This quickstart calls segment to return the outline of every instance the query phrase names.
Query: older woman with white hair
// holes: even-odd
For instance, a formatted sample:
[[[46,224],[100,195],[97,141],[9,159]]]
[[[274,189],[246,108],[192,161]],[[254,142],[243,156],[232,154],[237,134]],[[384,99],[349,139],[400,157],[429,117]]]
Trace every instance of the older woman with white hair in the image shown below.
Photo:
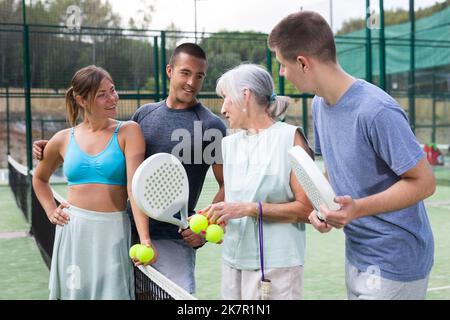
[[[270,299],[301,299],[305,245],[305,225],[313,208],[296,179],[288,159],[288,150],[295,145],[299,145],[313,156],[306,139],[300,128],[276,120],[285,113],[290,99],[274,94],[274,85],[271,75],[261,67],[251,64],[243,64],[223,74],[218,81],[216,91],[224,100],[221,112],[228,119],[230,128],[234,133],[224,138],[222,142],[224,170],[225,202],[216,203],[206,209],[211,220],[226,224],[226,233],[223,239],[221,293],[223,299],[265,299],[269,280],[271,284]]]

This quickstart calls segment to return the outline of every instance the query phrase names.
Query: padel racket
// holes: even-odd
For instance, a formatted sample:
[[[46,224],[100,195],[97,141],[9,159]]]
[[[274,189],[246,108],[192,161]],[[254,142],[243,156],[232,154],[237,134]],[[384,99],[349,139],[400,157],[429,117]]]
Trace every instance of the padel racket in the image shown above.
[[[132,194],[137,205],[145,214],[154,219],[176,225],[183,229],[188,228],[188,223],[187,219],[188,215],[189,186],[186,172],[180,161],[173,155],[166,153],[157,153],[146,159],[137,169],[132,180]],[[180,212],[180,220],[174,216]]]
[[[299,183],[302,187],[317,213],[317,217],[322,221],[325,221],[319,210],[320,205],[325,205],[330,210],[339,210],[340,206],[334,202],[335,194],[330,184],[314,162],[304,149],[299,146],[295,146],[288,151],[289,158],[294,172]]]

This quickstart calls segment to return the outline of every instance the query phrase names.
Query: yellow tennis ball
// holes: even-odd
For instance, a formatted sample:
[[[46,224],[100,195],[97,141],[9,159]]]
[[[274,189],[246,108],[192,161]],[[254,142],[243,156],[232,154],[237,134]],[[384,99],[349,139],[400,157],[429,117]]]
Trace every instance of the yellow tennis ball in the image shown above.
[[[129,255],[131,259],[135,258],[136,256],[137,249],[142,245],[140,244],[136,244],[132,246],[129,250]]]
[[[195,214],[190,218],[189,222],[189,226],[192,231],[193,232],[197,234],[198,234],[205,230],[208,226],[208,220],[204,215],[200,214]]]
[[[218,225],[216,224],[212,224],[208,226],[206,230],[206,235],[205,237],[206,241],[214,243],[217,243],[222,240],[224,234],[224,230]]]
[[[144,245],[141,245],[137,248],[136,253],[136,258],[143,264],[145,264],[153,259],[154,255],[154,250],[150,247],[148,247]]]

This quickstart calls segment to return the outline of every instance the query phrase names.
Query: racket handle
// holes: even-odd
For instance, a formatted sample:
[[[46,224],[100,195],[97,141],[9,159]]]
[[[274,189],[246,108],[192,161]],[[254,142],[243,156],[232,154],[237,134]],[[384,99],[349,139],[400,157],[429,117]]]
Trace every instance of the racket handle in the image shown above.
[[[325,222],[325,220],[321,213],[319,212],[321,211],[316,210],[316,216],[321,222]]]
[[[189,224],[187,219],[188,217],[188,210],[187,203],[181,208],[180,213],[180,218],[182,226],[182,227],[180,228],[185,229],[189,228]]]
[[[187,220],[179,219],[172,217],[164,217],[164,219],[159,219],[159,221],[161,221],[173,224],[177,226],[181,229],[187,229],[188,227],[188,225]]]
[[[271,282],[269,279],[265,279],[260,281],[261,289],[261,300],[270,300],[271,290]]]

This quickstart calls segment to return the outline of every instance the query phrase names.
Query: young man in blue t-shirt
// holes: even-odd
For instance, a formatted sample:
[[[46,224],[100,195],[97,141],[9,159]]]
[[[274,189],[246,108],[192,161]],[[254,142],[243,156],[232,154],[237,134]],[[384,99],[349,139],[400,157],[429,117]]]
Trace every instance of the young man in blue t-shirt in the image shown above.
[[[269,44],[281,65],[280,75],[284,76],[303,92],[310,92],[316,95],[312,102],[316,153],[322,155],[329,180],[337,196],[334,201],[342,207],[337,211],[330,211],[323,207],[319,209],[326,220],[321,222],[313,211],[309,217],[311,224],[321,232],[329,232],[332,227],[343,228],[346,236],[346,284],[349,299],[425,299],[430,270],[433,264],[434,242],[423,200],[435,192],[435,178],[409,125],[405,113],[394,99],[377,87],[363,80],[354,78],[341,69],[336,59],[336,49],[333,34],[326,21],[318,13],[303,11],[288,16],[278,23],[269,35]]]

